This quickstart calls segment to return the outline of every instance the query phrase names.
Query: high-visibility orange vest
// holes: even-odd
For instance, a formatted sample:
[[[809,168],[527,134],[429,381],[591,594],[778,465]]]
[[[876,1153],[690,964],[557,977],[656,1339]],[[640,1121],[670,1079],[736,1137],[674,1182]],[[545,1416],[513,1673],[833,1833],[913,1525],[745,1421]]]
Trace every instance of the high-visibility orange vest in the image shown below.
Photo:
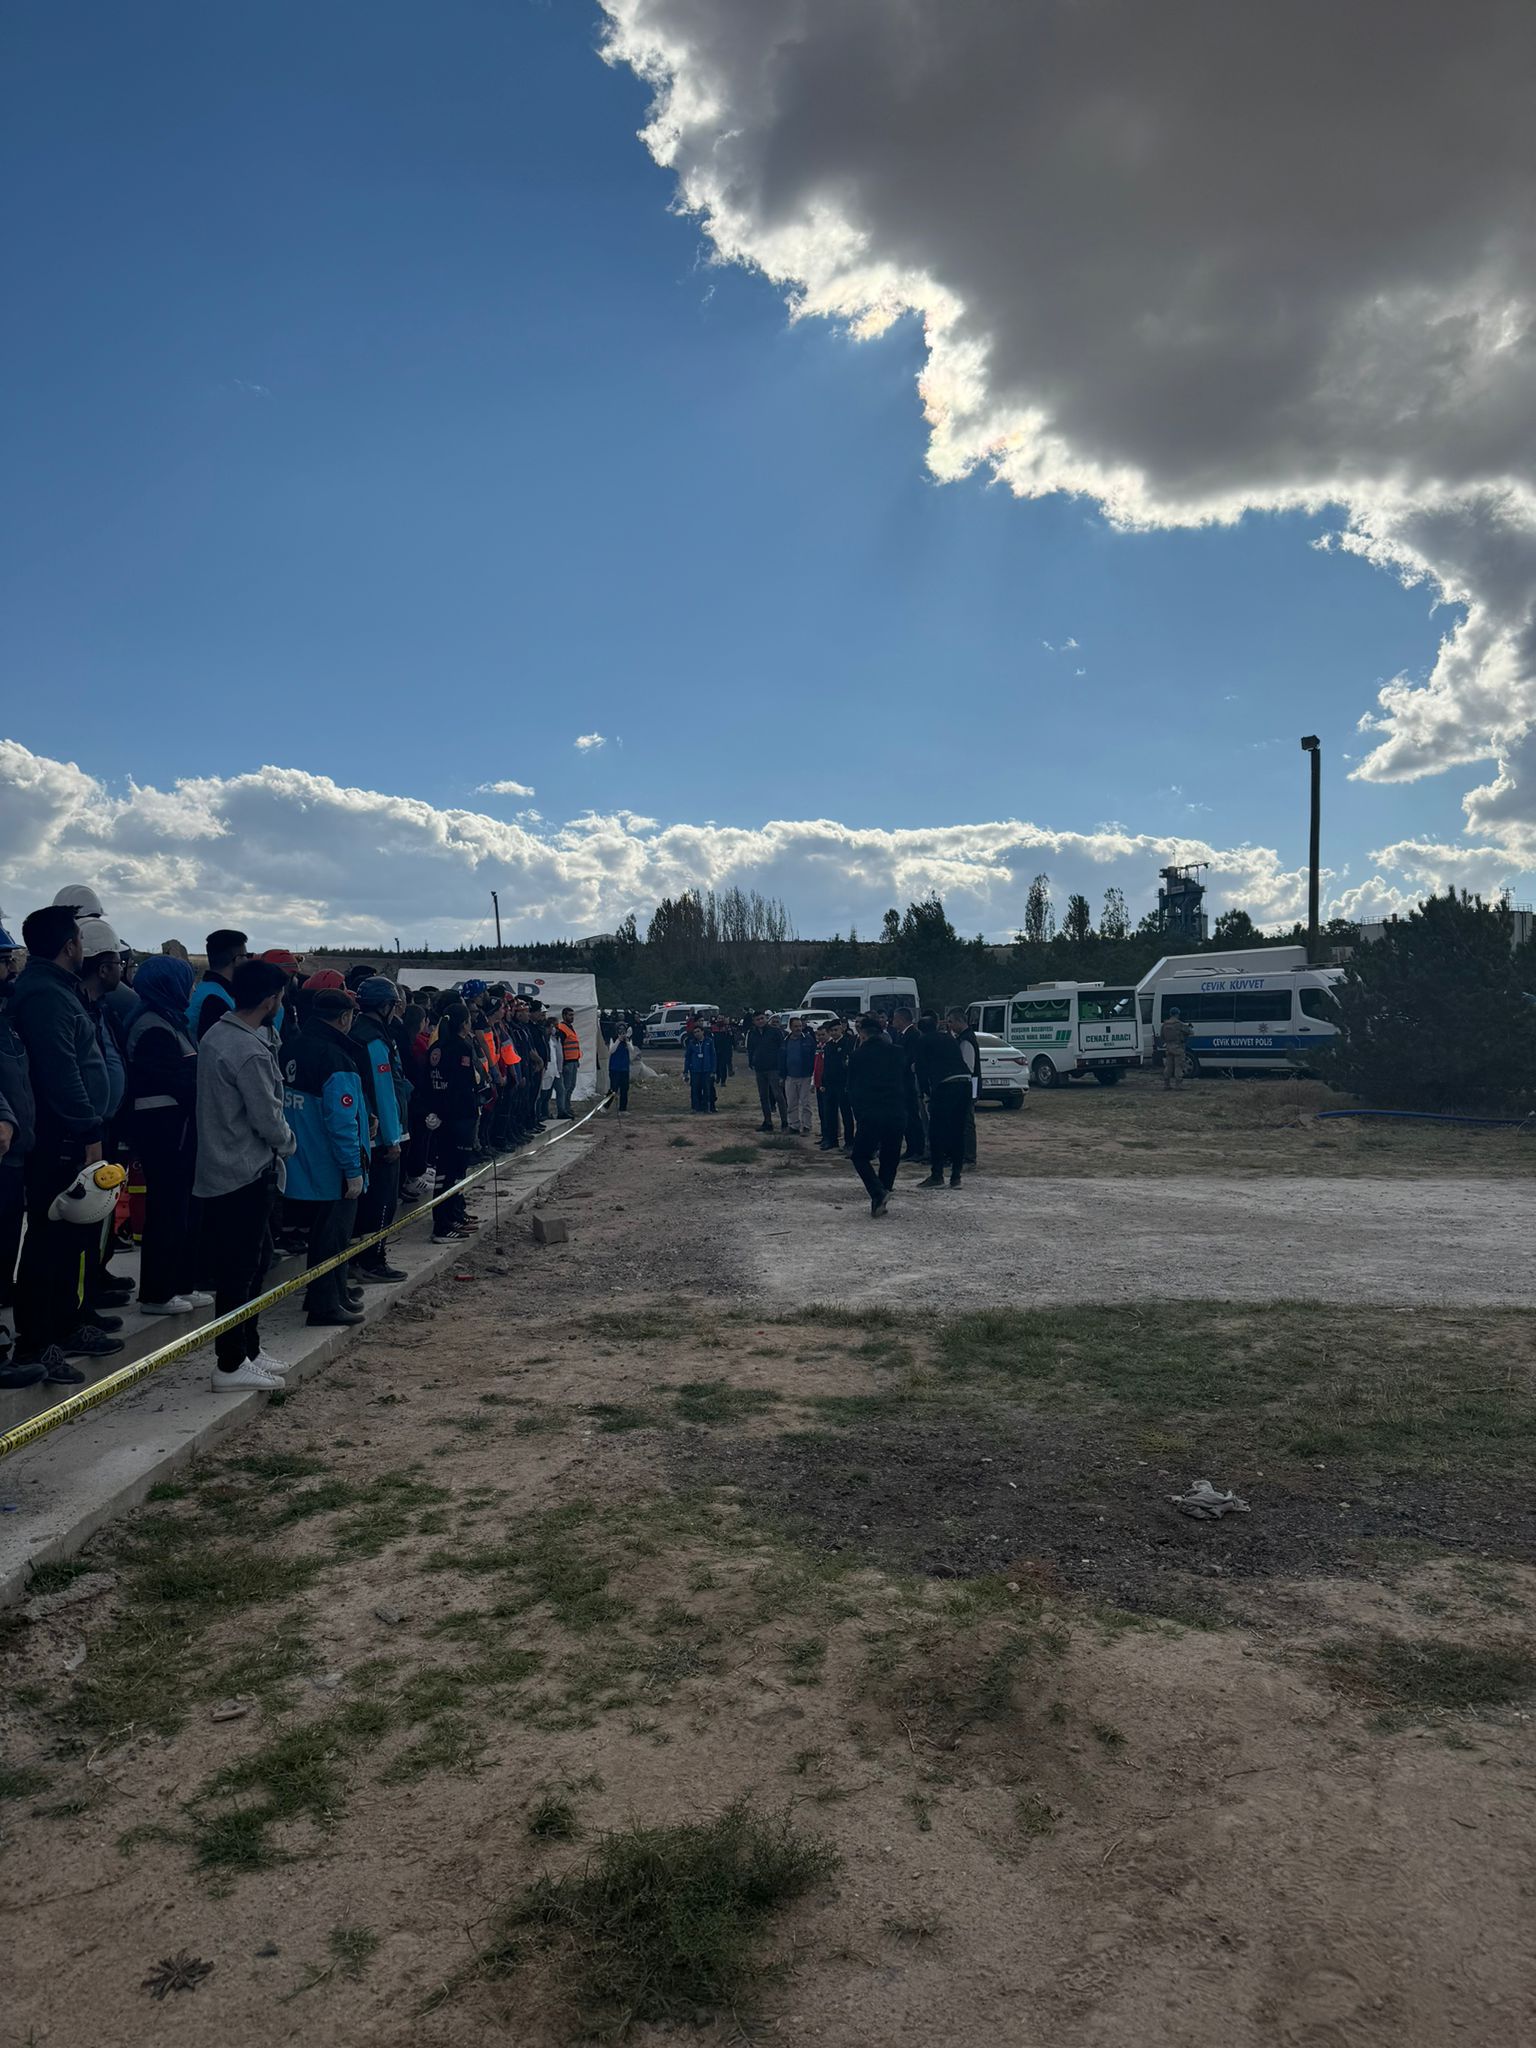
[[[565,1024],[563,1020],[558,1022],[556,1028],[562,1041],[563,1058],[566,1063],[580,1062],[580,1043],[578,1035],[573,1027]]]
[[[502,1065],[509,1070],[521,1063],[521,1056],[517,1051],[510,1039],[502,1044],[499,1056]]]

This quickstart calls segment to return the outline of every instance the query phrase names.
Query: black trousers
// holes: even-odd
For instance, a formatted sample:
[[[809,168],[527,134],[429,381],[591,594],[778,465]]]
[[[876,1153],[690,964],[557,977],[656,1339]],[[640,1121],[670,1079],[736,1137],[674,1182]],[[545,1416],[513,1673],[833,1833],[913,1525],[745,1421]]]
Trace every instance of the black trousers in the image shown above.
[[[723,1034],[714,1039],[717,1068],[717,1080],[723,1082],[731,1078],[733,1070],[733,1041]]]
[[[354,1235],[362,1238],[386,1226],[393,1218],[397,1209],[401,1158],[376,1155],[371,1158],[367,1188],[357,1202]],[[360,1252],[355,1263],[373,1268],[387,1265],[388,1240]]]
[[[628,1069],[615,1073],[610,1070],[610,1084],[617,1097],[617,1110],[622,1113],[627,1111],[630,1084]]]
[[[295,1202],[291,1206],[307,1227],[306,1265],[312,1268],[345,1251],[352,1237],[358,1198],[339,1197],[329,1201]],[[304,1296],[305,1311],[311,1314],[332,1314],[344,1305],[345,1267],[338,1267],[311,1282]]]
[[[788,1129],[787,1104],[782,1077],[774,1070],[767,1071],[755,1070],[763,1121],[771,1125],[776,1108],[779,1116],[782,1129]]]
[[[905,1141],[907,1157],[915,1161],[921,1161],[926,1154],[928,1141],[927,1118],[923,1099],[913,1079],[909,1077]]]
[[[0,1306],[9,1307],[14,1303],[16,1269],[26,1211],[26,1197],[22,1158],[18,1154],[13,1160],[9,1155],[0,1161]]]
[[[87,1277],[100,1265],[102,1228],[50,1222],[47,1211],[55,1196],[72,1183],[84,1162],[84,1148],[75,1141],[40,1135],[35,1148],[23,1161],[27,1225],[16,1281],[17,1352],[32,1357],[51,1344],[62,1344],[81,1324]]]
[[[273,1251],[271,1223],[277,1198],[276,1175],[274,1170],[228,1194],[204,1198],[200,1204],[205,1232],[205,1241],[214,1283],[216,1316],[223,1316],[255,1299],[263,1290]],[[260,1350],[259,1318],[255,1317],[214,1339],[217,1363],[221,1370],[232,1371]]]
[[[899,1166],[906,1125],[902,1118],[874,1119],[866,1117],[860,1121],[852,1146],[852,1164],[874,1202],[893,1188]],[[874,1172],[871,1162],[878,1153],[879,1173]]]
[[[471,1126],[467,1123],[454,1123],[446,1119],[434,1136],[434,1164],[448,1186],[463,1179],[469,1170],[470,1146],[468,1142]],[[464,1197],[460,1194],[441,1203],[434,1211],[433,1235],[444,1236],[462,1220],[466,1213]]]
[[[970,1106],[969,1083],[961,1079],[938,1083],[932,1091],[929,1104],[929,1153],[931,1173],[940,1177],[947,1167],[955,1176],[961,1172],[963,1160],[966,1113]]]
[[[177,1108],[141,1112],[133,1121],[132,1146],[143,1172],[144,1203],[139,1290],[140,1302],[162,1303],[196,1286],[197,1255],[193,1237],[191,1195],[195,1166],[195,1135],[191,1117]]]
[[[852,1144],[855,1136],[855,1121],[848,1091],[844,1088],[837,1090],[823,1090],[827,1103],[827,1121],[831,1143]],[[839,1139],[839,1128],[843,1134]]]

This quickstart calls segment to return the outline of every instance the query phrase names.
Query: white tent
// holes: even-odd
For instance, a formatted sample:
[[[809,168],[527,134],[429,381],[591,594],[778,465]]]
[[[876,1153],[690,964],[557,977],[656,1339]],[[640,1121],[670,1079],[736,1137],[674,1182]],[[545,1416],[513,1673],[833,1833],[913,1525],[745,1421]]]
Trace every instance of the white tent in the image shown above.
[[[589,973],[546,973],[536,968],[473,971],[467,976],[461,969],[403,966],[397,972],[398,985],[411,991],[426,985],[444,989],[470,978],[507,984],[518,996],[542,1002],[547,1013],[557,1018],[565,1006],[574,1009],[574,1026],[581,1042],[581,1062],[573,1100],[588,1100],[606,1086],[606,1076],[601,1064],[602,1048],[598,1030],[598,1005],[595,978]]]

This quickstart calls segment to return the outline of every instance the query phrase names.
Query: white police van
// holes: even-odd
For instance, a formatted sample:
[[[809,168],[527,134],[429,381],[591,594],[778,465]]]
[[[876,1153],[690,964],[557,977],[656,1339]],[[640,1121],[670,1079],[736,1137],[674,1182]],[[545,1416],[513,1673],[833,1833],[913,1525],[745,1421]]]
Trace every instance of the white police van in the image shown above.
[[[1102,1085],[1118,1084],[1127,1068],[1141,1064],[1142,1046],[1134,987],[1064,981],[1032,984],[1014,995],[971,1003],[967,1014],[974,1030],[995,1033],[1029,1059],[1030,1085],[1048,1089],[1069,1078],[1091,1075]]]
[[[643,1018],[647,1045],[654,1047],[680,1044],[685,1036],[689,1017],[696,1016],[707,1024],[718,1014],[718,1006],[710,1003],[686,1003],[673,1001],[658,1005]]]
[[[1342,978],[1342,970],[1299,967],[1269,972],[1203,972],[1187,967],[1137,991],[1146,1045],[1160,1049],[1163,1019],[1174,1008],[1191,1031],[1185,1050],[1186,1073],[1218,1072],[1234,1075],[1306,1068],[1309,1055],[1321,1051],[1338,1037],[1337,1014],[1331,991]]]

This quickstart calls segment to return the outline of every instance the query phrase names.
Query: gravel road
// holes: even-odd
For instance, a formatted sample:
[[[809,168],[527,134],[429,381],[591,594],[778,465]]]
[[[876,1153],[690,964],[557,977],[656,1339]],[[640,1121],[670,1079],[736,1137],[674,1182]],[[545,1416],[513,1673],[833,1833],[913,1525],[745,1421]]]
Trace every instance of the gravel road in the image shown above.
[[[772,1299],[897,1302],[950,1310],[1020,1303],[1118,1302],[1152,1298],[1293,1299],[1382,1304],[1522,1304],[1536,1302],[1536,1190],[1526,1184],[1468,1179],[1155,1178],[1084,1180],[973,1177],[960,1191],[920,1192],[903,1178],[887,1219],[872,1221],[849,1168],[847,1183],[799,1182],[787,1188],[755,1181],[741,1191],[747,1211],[735,1240],[750,1256],[758,1286]]]

